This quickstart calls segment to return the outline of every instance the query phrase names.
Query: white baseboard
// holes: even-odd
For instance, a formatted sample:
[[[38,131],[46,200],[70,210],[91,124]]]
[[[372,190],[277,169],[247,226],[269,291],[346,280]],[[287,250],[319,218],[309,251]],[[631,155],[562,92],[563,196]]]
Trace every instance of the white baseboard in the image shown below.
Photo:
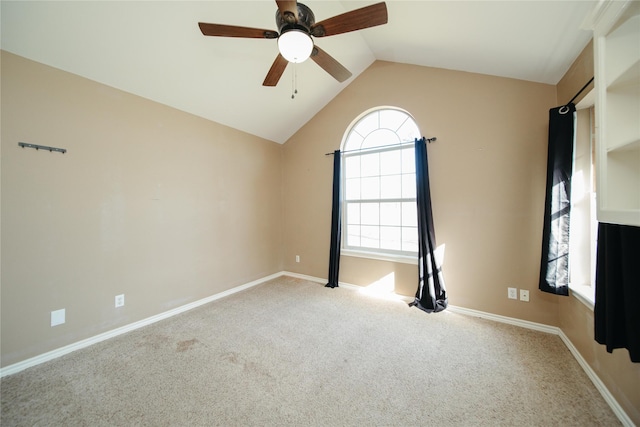
[[[505,316],[480,311],[452,305],[448,305],[447,309],[453,312],[473,316],[521,327],[542,332],[558,335],[559,333],[559,328],[557,327],[538,323]]]
[[[28,368],[54,359],[77,350],[87,347],[94,344],[140,328],[187,311],[200,306],[276,278],[282,276],[284,272],[279,272],[213,295],[153,316],[141,320],[97,335],[68,345],[22,361],[0,369],[0,378],[9,375],[14,374]]]
[[[286,271],[282,271],[230,289],[142,320],[130,324],[60,348],[0,369],[0,378],[59,357],[77,350],[173,316],[271,280],[285,275],[323,284],[327,284],[327,279]],[[588,376],[624,426],[634,427],[635,425],[604,384],[560,328],[542,324],[480,311],[466,308],[449,305],[447,309],[453,312],[473,316],[543,332],[558,335]],[[353,290],[364,289],[360,286],[339,281],[340,286]]]
[[[325,278],[325,279],[307,275],[287,271],[283,271],[282,274],[288,276],[301,279],[319,283],[321,284],[325,284],[329,281]]]
[[[558,328],[559,336],[590,379],[596,388],[601,394],[612,410],[624,426],[629,427],[636,427],[634,423],[617,401],[609,391],[604,383],[600,379],[570,340],[562,330]]]

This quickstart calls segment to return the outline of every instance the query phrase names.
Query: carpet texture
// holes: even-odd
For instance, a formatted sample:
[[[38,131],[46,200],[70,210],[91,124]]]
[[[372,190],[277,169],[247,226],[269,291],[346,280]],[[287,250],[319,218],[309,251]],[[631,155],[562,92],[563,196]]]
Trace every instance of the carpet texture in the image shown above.
[[[284,276],[184,313],[1,379],[1,426],[283,426],[404,426],[431,425],[454,426],[612,426],[621,424],[558,336],[449,312],[427,314],[402,302],[370,297],[350,288],[328,289],[319,284]]]

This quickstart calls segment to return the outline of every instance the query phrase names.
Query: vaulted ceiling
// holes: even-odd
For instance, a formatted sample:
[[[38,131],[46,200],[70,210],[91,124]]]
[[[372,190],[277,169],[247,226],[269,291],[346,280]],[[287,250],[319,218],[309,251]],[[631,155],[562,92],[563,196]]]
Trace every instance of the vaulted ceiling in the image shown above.
[[[387,0],[388,24],[349,33],[314,39],[315,43],[351,71],[354,76],[340,84],[311,60],[295,65],[289,64],[277,87],[263,87],[262,83],[278,52],[276,40],[204,37],[198,27],[198,21],[278,30],[274,18],[277,7],[273,1],[1,1],[1,45],[2,49],[282,144],[374,61],[381,60],[480,73],[552,84],[556,84],[591,38],[590,32],[580,26],[597,1],[584,0],[574,1],[511,0],[501,1],[409,1]],[[377,1],[308,1],[304,2],[314,11],[316,22],[371,4]],[[294,82],[298,92],[292,100]]]

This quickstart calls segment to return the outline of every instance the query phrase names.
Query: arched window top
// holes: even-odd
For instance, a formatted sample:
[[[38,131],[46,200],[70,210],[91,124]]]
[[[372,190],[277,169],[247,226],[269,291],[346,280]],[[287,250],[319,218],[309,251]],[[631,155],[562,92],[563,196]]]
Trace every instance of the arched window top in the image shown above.
[[[380,107],[364,113],[353,121],[346,131],[342,146],[343,153],[341,178],[342,192],[342,245],[343,253],[349,253],[370,256],[398,261],[403,257],[410,257],[413,261],[418,253],[415,159],[414,140],[421,137],[417,125],[408,112],[392,107]]]
[[[420,138],[420,133],[417,125],[411,116],[406,111],[392,107],[380,107],[364,113],[353,122],[348,131],[341,150],[346,151],[366,149],[403,143],[408,142],[413,142],[416,138]]]

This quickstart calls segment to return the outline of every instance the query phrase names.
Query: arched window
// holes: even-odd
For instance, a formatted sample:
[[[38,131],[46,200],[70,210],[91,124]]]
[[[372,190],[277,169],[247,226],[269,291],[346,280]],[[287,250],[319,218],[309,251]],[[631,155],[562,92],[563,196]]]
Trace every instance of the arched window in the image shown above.
[[[417,125],[411,116],[403,110],[391,107],[382,107],[366,112],[354,121],[346,133],[342,146],[343,156],[342,174],[343,204],[343,249],[387,255],[417,255],[418,249],[414,140],[421,137]]]

